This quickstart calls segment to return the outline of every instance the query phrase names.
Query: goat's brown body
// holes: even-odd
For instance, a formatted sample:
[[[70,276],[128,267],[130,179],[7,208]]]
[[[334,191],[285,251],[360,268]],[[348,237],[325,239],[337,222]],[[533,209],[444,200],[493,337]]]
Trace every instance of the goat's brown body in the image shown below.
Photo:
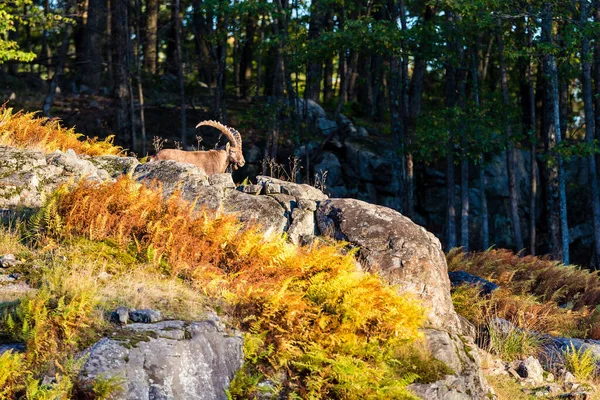
[[[219,174],[225,172],[229,163],[228,156],[229,158],[228,152],[224,150],[192,151],[187,151],[172,149],[163,149],[156,154],[152,159],[157,161],[162,160],[173,160],[179,162],[192,164],[203,169],[207,175]]]
[[[173,160],[179,162],[189,163],[201,168],[209,175],[224,173],[230,163],[234,169],[245,166],[245,161],[242,150],[242,140],[239,132],[216,121],[202,121],[195,127],[205,126],[209,126],[217,129],[230,140],[224,147],[215,150],[201,151],[186,151],[170,149],[161,150],[155,156],[151,158],[151,161],[158,160]]]

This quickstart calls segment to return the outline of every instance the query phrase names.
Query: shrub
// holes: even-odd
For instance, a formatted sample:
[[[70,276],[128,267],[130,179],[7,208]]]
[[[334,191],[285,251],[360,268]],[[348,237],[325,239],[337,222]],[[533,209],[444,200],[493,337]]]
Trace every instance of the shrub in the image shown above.
[[[92,326],[94,322],[93,312],[98,303],[97,296],[93,287],[85,282],[70,282],[63,277],[68,276],[62,267],[46,274],[50,277],[35,295],[23,299],[17,307],[15,312],[8,315],[6,323],[9,332],[15,340],[26,342],[27,351],[25,358],[30,366],[39,366],[51,360],[60,361],[57,355],[64,354],[75,348],[84,335],[84,331]]]
[[[590,379],[596,370],[596,364],[598,360],[590,348],[584,348],[583,346],[578,349],[577,350],[572,342],[570,346],[562,352],[565,362],[565,366],[569,372],[571,372],[579,381],[586,381]]]
[[[354,252],[345,250],[345,244],[318,240],[310,246],[296,247],[279,236],[266,236],[258,226],[242,226],[235,217],[219,215],[206,211],[194,211],[194,205],[183,201],[178,194],[164,200],[160,188],[148,188],[125,178],[114,183],[97,184],[81,182],[70,191],[62,190],[49,198],[36,224],[29,228],[42,233],[39,243],[47,242],[48,236],[60,244],[83,236],[86,240],[109,242],[149,263],[161,273],[183,282],[222,305],[236,327],[246,332],[246,363],[231,390],[232,396],[252,397],[265,387],[264,381],[271,380],[273,390],[304,398],[411,398],[405,385],[418,378],[432,379],[445,371],[439,362],[425,358],[402,358],[413,341],[421,337],[419,330],[426,317],[417,300],[397,294],[397,289],[384,283],[379,277],[356,270]]]
[[[83,360],[76,361],[71,357],[79,347],[80,343],[86,339],[99,318],[95,318],[96,297],[93,289],[85,279],[74,280],[64,268],[57,267],[43,272],[43,280],[37,293],[24,298],[17,304],[15,309],[3,316],[2,326],[13,338],[26,343],[26,352],[22,354],[5,353],[0,356],[0,398],[57,399],[69,398]],[[39,378],[41,371],[53,370],[56,382],[48,385],[41,385]]]
[[[46,152],[71,149],[78,153],[92,156],[114,154],[122,154],[122,148],[112,145],[113,135],[102,141],[88,138],[81,140],[83,135],[75,133],[73,129],[63,128],[58,120],[41,117],[36,117],[36,113],[26,113],[22,111],[14,113],[12,109],[3,104],[0,108],[0,145],[39,150]]]
[[[600,338],[600,313],[592,312],[600,298],[600,281],[597,274],[571,267],[566,267],[557,262],[532,256],[520,257],[507,250],[491,250],[483,252],[466,254],[458,250],[453,250],[447,255],[449,270],[463,270],[500,284],[500,288],[486,296],[480,295],[479,289],[469,286],[462,286],[454,289],[452,297],[457,312],[476,325],[482,327],[495,318],[502,318],[510,321],[522,328],[555,335]]]

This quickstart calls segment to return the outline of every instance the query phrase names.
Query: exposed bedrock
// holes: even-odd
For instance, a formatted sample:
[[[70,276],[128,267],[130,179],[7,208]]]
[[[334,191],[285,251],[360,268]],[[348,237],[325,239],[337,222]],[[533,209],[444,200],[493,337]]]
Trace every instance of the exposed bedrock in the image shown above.
[[[217,320],[209,319],[201,322],[167,321],[150,324],[137,323],[126,326],[114,336],[102,339],[87,350],[87,359],[80,374],[84,381],[100,377],[122,379],[124,389],[116,397],[123,400],[166,399],[227,400],[226,391],[236,372],[243,364],[242,338],[240,334],[225,331]]]

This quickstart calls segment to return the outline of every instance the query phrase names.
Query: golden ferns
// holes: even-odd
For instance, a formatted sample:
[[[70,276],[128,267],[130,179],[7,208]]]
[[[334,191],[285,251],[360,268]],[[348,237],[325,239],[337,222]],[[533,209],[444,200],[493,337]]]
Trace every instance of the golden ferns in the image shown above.
[[[345,251],[345,244],[317,241],[312,246],[296,247],[280,236],[267,237],[256,227],[245,227],[232,216],[215,215],[209,211],[197,212],[177,194],[163,200],[160,189],[150,189],[123,177],[115,183],[80,183],[69,192],[59,192],[55,205],[63,223],[57,237],[83,236],[95,240],[111,240],[125,248],[133,248],[164,272],[182,279],[217,301],[225,301],[226,311],[238,327],[247,333],[246,340],[255,347],[248,353],[246,366],[231,390],[233,395],[245,397],[254,395],[259,375],[304,398],[361,398],[410,397],[404,386],[415,376],[395,367],[394,360],[399,350],[420,337],[419,329],[424,321],[424,311],[415,299],[397,294],[397,290],[382,281],[379,277],[357,270],[354,251]]]
[[[59,121],[43,117],[37,117],[35,113],[26,113],[22,111],[14,113],[12,109],[3,104],[0,108],[0,145],[39,150],[46,152],[51,152],[57,150],[65,151],[69,148],[80,154],[86,154],[92,156],[115,154],[122,154],[122,149],[112,144],[114,137],[110,135],[106,140],[89,139],[81,140],[82,135],[74,132],[74,130],[62,127]]]

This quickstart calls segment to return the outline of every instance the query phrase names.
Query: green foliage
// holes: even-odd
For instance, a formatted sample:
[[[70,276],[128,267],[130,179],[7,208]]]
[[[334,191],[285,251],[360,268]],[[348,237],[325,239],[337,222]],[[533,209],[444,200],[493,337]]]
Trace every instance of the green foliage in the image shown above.
[[[29,240],[39,242],[43,239],[50,239],[55,238],[62,233],[64,226],[62,219],[58,212],[57,207],[59,196],[66,189],[61,187],[49,195],[47,195],[43,201],[44,205],[21,226],[23,229],[23,237]]]
[[[92,384],[92,391],[94,394],[94,398],[100,400],[109,400],[114,398],[123,391],[124,379],[118,376],[110,377],[99,376],[95,378]]]
[[[507,326],[500,324],[491,323],[488,325],[489,341],[489,345],[490,351],[499,356],[504,360],[511,361],[533,355],[537,355],[543,342],[537,335],[527,330],[519,328],[513,325]]]
[[[494,154],[504,150],[507,142],[502,133],[503,125],[498,123],[499,119],[494,115],[495,111],[484,107],[477,108],[471,105],[464,109],[459,107],[447,108],[433,111],[420,117],[417,126],[417,134],[411,150],[420,161],[431,163],[443,159],[451,150],[457,162],[466,157],[475,163],[480,162],[480,154],[485,153]],[[452,147],[448,146],[449,137],[452,137]],[[516,135],[512,140],[517,141]],[[498,103],[493,105],[498,108]]]
[[[17,42],[9,39],[9,32],[13,32],[16,30],[15,25],[17,24],[28,26],[43,26],[48,29],[56,26],[64,22],[70,22],[69,18],[64,18],[58,14],[44,13],[42,8],[32,0],[9,0],[0,2],[0,65],[10,60],[28,62],[34,60],[36,56],[33,52],[21,50]],[[28,14],[26,17],[22,14],[24,9],[28,9]]]
[[[570,372],[580,381],[588,381],[596,371],[598,358],[594,354],[590,347],[584,348],[583,346],[578,349],[577,350],[572,342],[571,346],[566,349],[562,354],[565,360],[565,366],[569,372]]]
[[[9,397],[14,393],[18,392],[24,388],[24,382],[23,384],[24,377],[28,372],[25,365],[22,354],[14,353],[11,351],[7,351],[0,355],[0,398],[4,399]]]
[[[92,287],[83,285],[79,288],[69,288],[67,292],[56,272],[52,272],[51,280],[32,297],[28,297],[21,301],[14,315],[9,314],[6,323],[9,332],[15,340],[26,342],[27,349],[26,359],[32,366],[38,366],[56,358],[58,354],[65,353],[74,348],[85,335],[83,331],[89,328],[93,322],[92,314],[97,304],[97,297]]]
[[[21,51],[18,45],[15,41],[8,39],[8,33],[14,31],[15,31],[15,20],[18,18],[13,14],[14,10],[13,6],[19,6],[29,1],[13,1],[13,5],[7,2],[0,3],[0,33],[0,59],[0,65],[10,60],[31,61],[35,58],[35,54],[31,52]]]

